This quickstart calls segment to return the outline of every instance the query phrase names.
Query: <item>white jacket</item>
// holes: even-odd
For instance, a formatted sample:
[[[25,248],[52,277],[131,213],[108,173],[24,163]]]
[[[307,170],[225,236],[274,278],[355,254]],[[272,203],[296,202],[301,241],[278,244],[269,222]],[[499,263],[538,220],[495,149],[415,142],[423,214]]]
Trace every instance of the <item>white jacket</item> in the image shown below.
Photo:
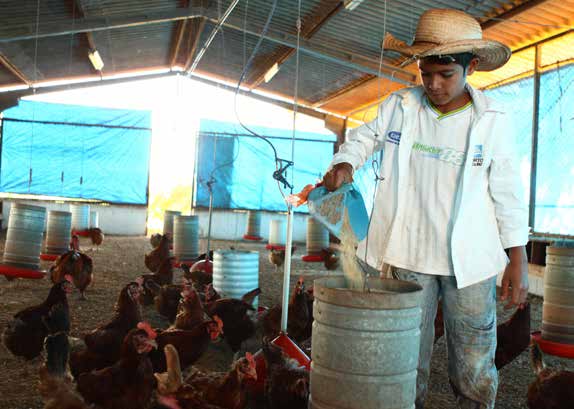
[[[457,188],[453,230],[450,243],[453,267],[459,289],[493,276],[502,271],[508,262],[504,249],[527,244],[528,238],[527,207],[524,203],[518,161],[516,156],[514,128],[506,111],[481,92],[467,86],[473,101],[473,116],[462,177]],[[367,238],[359,244],[357,255],[372,266],[380,270],[386,261],[395,258],[392,254],[387,254],[388,243],[392,240],[402,241],[399,230],[393,231],[393,223],[408,218],[410,213],[419,211],[405,203],[405,185],[408,181],[409,160],[417,126],[417,116],[422,99],[423,87],[418,87],[401,90],[391,95],[379,106],[377,118],[372,122],[349,131],[345,142],[334,157],[331,166],[343,162],[349,162],[356,169],[360,167],[377,151],[383,149],[383,159],[379,175],[385,179],[378,183],[372,219]]]

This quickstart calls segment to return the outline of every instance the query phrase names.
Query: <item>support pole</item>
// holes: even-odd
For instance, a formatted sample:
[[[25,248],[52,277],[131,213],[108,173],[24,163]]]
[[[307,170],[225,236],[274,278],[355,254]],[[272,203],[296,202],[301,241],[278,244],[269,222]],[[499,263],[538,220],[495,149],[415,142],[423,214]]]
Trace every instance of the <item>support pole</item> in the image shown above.
[[[535,47],[534,85],[533,96],[533,110],[532,133],[531,164],[530,187],[529,210],[529,225],[534,232],[535,229],[536,192],[537,176],[537,162],[538,142],[539,120],[540,92],[540,69],[541,55],[540,44]]]
[[[292,251],[293,233],[293,207],[288,204],[287,223],[286,241],[285,248],[284,273],[283,276],[282,307],[281,326],[281,332],[287,333],[288,312],[290,284],[291,266]]]

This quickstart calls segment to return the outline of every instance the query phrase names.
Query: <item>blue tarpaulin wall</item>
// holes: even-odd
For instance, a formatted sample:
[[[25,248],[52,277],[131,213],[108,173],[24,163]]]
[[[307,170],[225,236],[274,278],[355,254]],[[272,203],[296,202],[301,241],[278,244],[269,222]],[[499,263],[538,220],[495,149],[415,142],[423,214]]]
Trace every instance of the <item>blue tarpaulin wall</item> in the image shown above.
[[[149,111],[124,110],[67,105],[21,100],[18,106],[5,111],[2,126],[2,147],[0,177],[0,191],[11,193],[45,195],[73,198],[96,199],[113,203],[138,204],[147,204],[147,195],[151,134],[151,116]]]
[[[214,194],[214,207],[230,209],[238,208],[277,211],[286,211],[286,205],[272,176],[275,166],[272,148],[263,140],[246,133],[244,129],[235,124],[211,120],[202,120],[200,124],[196,181],[197,190],[195,200],[195,206],[209,206],[209,192],[205,183],[212,177],[216,180],[213,186]],[[328,167],[333,155],[333,146],[336,139],[333,134],[321,134],[296,132],[294,159],[294,167],[288,169],[287,180],[291,182],[291,170],[294,170],[294,192],[300,191],[305,185],[315,183]],[[279,158],[291,160],[291,144],[292,130],[288,130],[258,127],[249,127],[256,133],[266,137],[275,146]],[[306,205],[295,210],[307,212]],[[285,193],[289,195],[289,189],[284,189]]]

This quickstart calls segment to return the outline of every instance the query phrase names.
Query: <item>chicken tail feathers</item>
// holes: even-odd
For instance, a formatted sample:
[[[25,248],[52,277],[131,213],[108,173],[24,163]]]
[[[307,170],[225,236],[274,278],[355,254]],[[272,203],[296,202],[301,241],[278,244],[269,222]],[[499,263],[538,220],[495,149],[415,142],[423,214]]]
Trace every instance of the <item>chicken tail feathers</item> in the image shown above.
[[[256,297],[261,294],[261,290],[260,288],[256,288],[244,294],[241,299],[246,303],[252,305]]]

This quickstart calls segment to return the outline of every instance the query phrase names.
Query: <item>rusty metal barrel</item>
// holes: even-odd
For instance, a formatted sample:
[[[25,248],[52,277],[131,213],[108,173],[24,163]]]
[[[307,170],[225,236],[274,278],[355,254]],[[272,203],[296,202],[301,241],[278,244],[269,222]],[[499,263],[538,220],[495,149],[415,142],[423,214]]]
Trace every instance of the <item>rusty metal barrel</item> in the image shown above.
[[[69,249],[69,245],[71,238],[72,216],[72,212],[62,211],[55,211],[53,210],[48,212],[47,225],[47,231],[45,243],[45,253],[47,254],[58,255],[64,253]]]
[[[541,333],[543,339],[555,342],[569,344],[574,344],[574,247],[548,247],[546,257],[546,266],[544,278],[544,296]]]
[[[199,255],[199,216],[189,216],[175,215],[174,220],[173,249],[173,254],[180,263],[193,262]]]
[[[172,237],[173,239],[174,227],[174,217],[177,216],[182,215],[180,211],[167,210],[164,212],[163,229],[163,234],[165,234],[169,233]]]
[[[90,226],[90,204],[70,204],[70,211],[72,214],[72,229],[79,231],[87,230]]]
[[[422,289],[418,284],[406,281],[374,278],[369,279],[370,292],[348,290],[344,276],[314,280],[314,320],[312,334],[312,354],[309,408],[316,409],[340,408],[351,409],[415,409],[417,367],[419,355]]]
[[[329,248],[329,233],[327,229],[320,223],[312,217],[307,217],[306,247],[307,255],[321,255],[322,249]]]
[[[246,293],[259,287],[259,253],[255,251],[229,250],[214,250],[213,271],[213,288],[223,297],[227,297],[239,299]],[[257,308],[258,297],[253,304]]]
[[[261,214],[259,211],[251,210],[247,212],[247,230],[245,235],[251,237],[260,237],[261,233],[260,231],[261,219]]]
[[[38,270],[40,267],[40,257],[42,245],[44,228],[46,220],[46,209],[43,207],[19,203],[12,203],[10,211],[7,234],[2,263],[24,268]]]

